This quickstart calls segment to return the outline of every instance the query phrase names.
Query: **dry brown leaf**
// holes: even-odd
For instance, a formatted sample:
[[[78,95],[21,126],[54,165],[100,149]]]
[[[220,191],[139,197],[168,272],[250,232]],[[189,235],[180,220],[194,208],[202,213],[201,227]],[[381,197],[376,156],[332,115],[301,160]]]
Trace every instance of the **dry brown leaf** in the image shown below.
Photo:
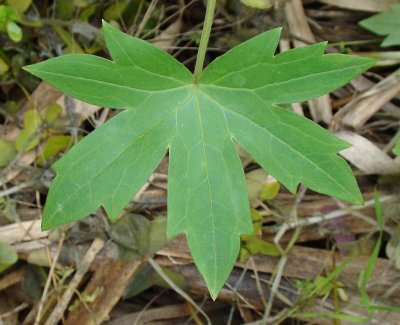
[[[400,92],[400,79],[397,71],[396,71],[375,85],[365,93],[354,99],[350,105],[345,109],[350,109],[348,113],[343,117],[342,122],[344,124],[356,128],[363,126],[371,117]]]
[[[355,10],[365,11],[370,12],[375,12],[388,11],[393,3],[398,3],[398,0],[319,0],[320,2],[331,5],[346,9]]]
[[[364,173],[367,174],[377,174],[382,175],[400,173],[400,160],[392,158],[370,141],[367,139],[353,132],[347,131],[339,131],[335,135],[349,143],[353,146],[340,152],[340,155],[345,158]]]
[[[0,227],[0,235],[1,241],[11,244],[27,241],[39,239],[46,238],[48,233],[47,231],[42,231],[40,225],[40,220],[36,220],[32,221],[28,221],[17,223],[12,224]]]
[[[156,37],[153,39],[151,43],[155,46],[166,51],[170,51],[175,42],[176,42],[177,36],[181,31],[182,25],[182,21],[180,16],[177,20],[170,25]]]

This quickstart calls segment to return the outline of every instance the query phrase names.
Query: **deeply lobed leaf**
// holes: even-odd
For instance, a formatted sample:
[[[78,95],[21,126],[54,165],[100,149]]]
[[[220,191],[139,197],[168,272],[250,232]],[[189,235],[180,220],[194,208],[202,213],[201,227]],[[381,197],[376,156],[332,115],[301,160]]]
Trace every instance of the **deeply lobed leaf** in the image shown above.
[[[369,68],[372,64],[370,59],[338,54],[323,55],[327,43],[321,43],[305,47],[293,49],[275,56],[273,56],[279,41],[280,29],[275,29],[259,35],[237,46],[211,63],[204,72],[200,80],[202,84],[211,85],[216,89],[223,91],[227,90],[234,91],[246,91],[246,96],[257,97],[268,103],[280,104],[298,102],[321,96],[341,86],[357,75]],[[261,45],[264,50],[257,50]]]
[[[340,86],[372,65],[372,60],[341,55],[323,55],[326,44],[319,44],[274,55],[281,31],[277,29],[262,34],[238,46],[217,59],[205,70],[198,83],[194,82],[192,74],[180,63],[164,52],[141,40],[126,35],[104,23],[105,39],[113,61],[87,55],[68,55],[31,66],[27,70],[70,95],[93,104],[126,110],[118,115],[86,137],[54,165],[57,175],[50,189],[44,211],[42,226],[46,229],[83,218],[100,206],[104,207],[111,219],[115,219],[155,169],[168,149],[170,155],[168,194],[168,237],[185,232],[195,262],[209,287],[211,295],[215,298],[226,280],[238,255],[241,234],[253,232],[243,170],[235,147],[234,140],[251,153],[258,163],[294,193],[299,182],[317,191],[356,203],[363,201],[349,166],[336,153],[349,146],[312,122],[276,105],[284,103],[296,102],[319,96]]]

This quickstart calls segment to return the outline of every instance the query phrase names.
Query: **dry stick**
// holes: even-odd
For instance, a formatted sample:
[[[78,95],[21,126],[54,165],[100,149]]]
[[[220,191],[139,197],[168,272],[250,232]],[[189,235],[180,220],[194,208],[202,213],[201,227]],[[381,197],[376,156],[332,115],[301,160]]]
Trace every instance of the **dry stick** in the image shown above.
[[[34,325],[39,325],[41,318],[44,305],[47,298],[47,294],[50,286],[51,281],[57,262],[59,256],[62,248],[65,237],[65,233],[62,233],[61,236],[56,254],[52,263],[50,269],[46,282],[44,290],[41,299],[38,309],[38,312],[35,321]]]
[[[208,324],[212,324],[209,318],[205,312],[199,307],[193,299],[175,284],[165,273],[162,269],[153,258],[149,258],[148,261],[149,263],[153,268],[170,287],[185,299],[192,304],[201,315],[206,319],[207,323]]]
[[[1,291],[18,283],[22,281],[24,274],[24,269],[20,268],[6,275],[0,279],[0,291]]]
[[[260,298],[264,306],[267,306],[267,302],[264,295],[261,284],[259,276],[258,277],[258,272],[256,264],[252,256],[249,259],[252,266],[256,283],[257,289],[258,289],[260,294]]]
[[[231,291],[235,293],[236,296],[234,300],[234,301],[238,300],[236,299],[243,300],[246,305],[251,309],[256,310],[256,308],[249,303],[243,296],[239,294],[238,289],[246,275],[248,269],[247,265],[251,262],[254,262],[252,258],[250,262],[250,258],[244,268],[240,276],[233,286],[231,286],[227,281],[225,284]],[[242,307],[238,304],[232,304],[229,315],[228,324],[229,325],[231,324],[233,316],[233,314],[236,308],[239,307],[239,311],[241,314],[240,307]],[[260,294],[265,307],[265,300],[263,296],[261,288],[258,288]]]
[[[93,116],[94,117],[89,117],[89,122],[91,122],[95,129],[96,129],[105,123],[107,119],[108,115],[110,111],[110,109],[108,108],[104,108],[104,110],[100,113],[100,117],[97,119]]]
[[[155,177],[154,175],[155,174],[151,175],[147,182],[146,182],[136,194],[133,199],[134,200],[139,200],[144,192],[148,189]]]
[[[394,72],[386,78],[382,80],[371,88],[368,93],[375,92],[374,96],[369,96],[369,98],[357,101],[355,100],[351,101],[346,107],[345,115],[342,119],[342,123],[357,129],[361,127],[378,111],[387,103],[395,97],[400,91],[400,79],[398,75],[399,70]]]
[[[240,300],[243,304],[243,307],[247,308],[254,311],[254,312],[259,313],[256,307],[243,295],[234,287],[227,282],[226,281],[225,286],[228,288],[234,293],[235,299],[236,299]],[[257,289],[258,291],[258,288]]]
[[[187,325],[192,318],[194,322],[197,325],[203,325],[203,323],[198,314],[194,309],[194,308],[190,303],[186,301],[186,305],[188,309],[190,314],[190,317],[187,322],[183,325]]]
[[[9,244],[17,244],[17,243],[29,240],[39,240],[47,237],[47,232],[42,232],[40,229],[40,220],[35,220],[31,221],[24,221],[3,226],[0,227],[0,236],[1,240]]]
[[[98,263],[93,263],[95,267],[95,271],[89,282],[86,286],[84,292],[81,294],[93,296],[100,288],[101,294],[96,297],[93,302],[88,302],[87,304],[88,308],[83,304],[79,306],[77,310],[69,314],[65,324],[71,325],[86,324],[101,324],[107,320],[111,311],[123,295],[124,290],[129,282],[143,264],[145,260],[144,258],[131,261],[115,260],[108,259],[108,264],[104,261],[100,260],[101,266],[100,268]]]
[[[280,259],[276,268],[277,272],[271,288],[270,296],[269,297],[267,306],[266,306],[264,314],[263,319],[265,322],[270,318],[270,314],[272,309],[273,303],[276,293],[277,292],[282,278],[283,272],[283,270],[286,264],[287,260],[287,256],[285,255]]]
[[[122,315],[110,321],[107,321],[103,324],[108,325],[133,325],[140,324],[138,325],[147,324],[169,324],[178,323],[177,321],[173,322],[173,319],[182,318],[187,316],[191,316],[187,303],[183,304],[182,303],[178,304],[174,304],[161,307],[156,307],[146,311],[143,318],[137,323],[139,312],[135,312]],[[216,304],[208,304],[206,309],[211,311],[220,309],[222,305]],[[183,321],[178,324],[184,325],[189,324],[193,324],[193,322],[189,323],[184,323]]]
[[[289,229],[301,226],[309,226],[320,222],[329,220],[341,217],[346,215],[355,211],[361,210],[374,205],[375,203],[373,199],[364,202],[364,206],[355,205],[337,210],[324,215],[314,216],[303,219],[295,223],[284,223]],[[380,198],[381,203],[385,202],[389,202],[397,200],[399,198],[398,194],[390,194],[392,195],[387,195]]]
[[[282,293],[278,291],[276,293],[276,298],[278,298],[281,302],[290,307],[293,307],[293,304],[291,300]],[[290,291],[291,294],[294,294],[298,291],[294,291],[287,287],[288,286],[280,285],[280,287],[287,291]],[[260,278],[260,282],[268,285],[271,286],[271,281],[264,279]]]
[[[335,114],[333,119],[330,125],[330,130],[335,130],[337,124],[348,116],[348,114],[354,109],[360,110],[356,107],[360,107],[364,102],[368,103],[373,101],[377,97],[381,97],[382,92],[384,94],[389,91],[393,84],[393,78],[389,79],[389,83],[388,80],[389,77],[374,85],[367,90],[361,93],[355,97],[343,107]]]
[[[35,183],[31,180],[24,182],[10,188],[3,190],[5,191],[0,191],[0,198],[3,197],[16,193],[23,189],[24,189],[33,185]]]
[[[25,309],[30,306],[29,305],[28,303],[23,303],[21,304],[12,310],[7,312],[8,313],[0,314],[0,324],[2,324],[2,319],[4,319],[11,316],[12,315],[19,312],[20,311]]]
[[[178,0],[178,2],[179,10],[167,17],[156,25],[156,26],[145,33],[142,37],[144,39],[148,39],[151,43],[157,36],[153,38],[149,39],[148,38],[151,34],[155,34],[157,30],[158,30],[164,25],[175,18],[177,16],[182,16],[183,12],[190,6],[194,3],[198,1],[199,0],[192,0],[188,3],[186,4],[185,5],[184,0]],[[178,36],[182,34],[187,34],[185,33],[177,33],[176,36]]]
[[[131,29],[129,30],[128,29],[124,27],[126,31],[132,31],[132,32],[129,32],[133,34],[133,31],[134,27],[137,26],[137,22],[139,18],[140,13],[142,12],[144,0],[140,0],[138,7],[136,11],[136,13],[133,19],[132,26],[131,24]],[[145,37],[141,37],[144,39],[145,39]]]
[[[101,250],[104,246],[104,239],[96,238],[91,245],[89,249],[86,253],[81,263],[77,266],[77,270],[62,297],[47,320],[45,325],[53,325],[58,323],[61,319],[73,295],[75,290],[82,280],[83,276],[88,272],[90,266],[94,260],[97,255]]]
[[[300,233],[300,227],[296,228],[295,233],[294,233],[285,250],[283,250],[279,243],[280,240],[288,228],[284,223],[282,227],[274,238],[274,242],[278,248],[283,254],[277,265],[276,270],[276,275],[272,286],[267,305],[264,312],[263,321],[267,324],[272,309],[274,298],[278,291],[279,286],[283,275],[283,272],[287,262],[287,253],[292,247],[295,243]],[[292,210],[292,215],[297,219],[297,214],[296,209],[304,195],[306,191],[306,187],[303,187],[298,194],[296,199],[295,204]]]
[[[134,323],[131,325],[139,325],[139,323],[138,323],[146,312],[147,312],[150,307],[164,292],[161,292],[151,298],[150,300],[137,315],[137,316]]]
[[[137,30],[134,36],[137,37],[139,37],[143,30],[146,24],[151,17],[152,14],[156,6],[157,6],[158,0],[152,0]]]
[[[288,223],[284,223],[279,230],[273,240],[274,243],[280,252],[281,252],[282,256],[276,268],[277,272],[273,283],[267,305],[266,306],[263,319],[265,322],[269,317],[270,313],[272,309],[273,301],[278,289],[283,273],[287,260],[287,253],[289,250],[295,243],[300,233],[300,228],[297,228],[288,245],[284,250],[279,243],[279,242],[283,236],[289,228]],[[298,207],[303,199],[306,192],[307,188],[302,185],[296,197],[296,198],[290,214],[291,223],[298,223],[297,212]]]

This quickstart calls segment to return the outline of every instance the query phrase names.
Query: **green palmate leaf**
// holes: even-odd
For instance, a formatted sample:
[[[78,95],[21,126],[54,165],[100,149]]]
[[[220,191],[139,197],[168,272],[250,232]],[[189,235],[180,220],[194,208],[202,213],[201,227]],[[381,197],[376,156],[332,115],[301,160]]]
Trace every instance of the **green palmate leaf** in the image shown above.
[[[385,47],[397,45],[400,45],[400,4],[395,4],[390,11],[378,14],[361,21],[359,23],[361,26],[374,33],[381,36],[386,36],[386,37],[380,46]]]
[[[125,110],[85,138],[53,166],[58,174],[49,192],[42,223],[44,229],[81,219],[100,206],[104,207],[111,219],[115,219],[151,174],[169,148],[168,220],[167,233],[169,237],[185,232],[195,262],[215,299],[229,274],[238,255],[241,234],[253,232],[244,174],[235,145],[235,140],[251,154],[261,166],[293,192],[300,182],[311,189],[355,203],[362,203],[362,198],[350,168],[336,153],[349,145],[310,121],[278,106],[278,104],[297,102],[320,96],[340,86],[372,65],[373,60],[336,54],[324,55],[325,43],[293,50],[274,56],[280,33],[279,28],[262,34],[238,46],[216,60],[204,72],[197,83],[188,70],[171,56],[146,42],[126,35],[104,23],[104,36],[113,61],[89,55],[67,55],[27,67],[27,70],[68,94],[93,104]]]

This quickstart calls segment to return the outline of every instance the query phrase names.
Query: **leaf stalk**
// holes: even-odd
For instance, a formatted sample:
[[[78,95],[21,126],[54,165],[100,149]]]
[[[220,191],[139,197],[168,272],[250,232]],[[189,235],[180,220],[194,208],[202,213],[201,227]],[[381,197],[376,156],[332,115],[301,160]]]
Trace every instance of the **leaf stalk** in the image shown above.
[[[208,44],[212,26],[213,22],[216,2],[216,0],[208,0],[207,3],[205,18],[200,41],[199,48],[196,60],[195,68],[194,73],[194,78],[196,84],[200,77],[203,70],[203,67]]]

